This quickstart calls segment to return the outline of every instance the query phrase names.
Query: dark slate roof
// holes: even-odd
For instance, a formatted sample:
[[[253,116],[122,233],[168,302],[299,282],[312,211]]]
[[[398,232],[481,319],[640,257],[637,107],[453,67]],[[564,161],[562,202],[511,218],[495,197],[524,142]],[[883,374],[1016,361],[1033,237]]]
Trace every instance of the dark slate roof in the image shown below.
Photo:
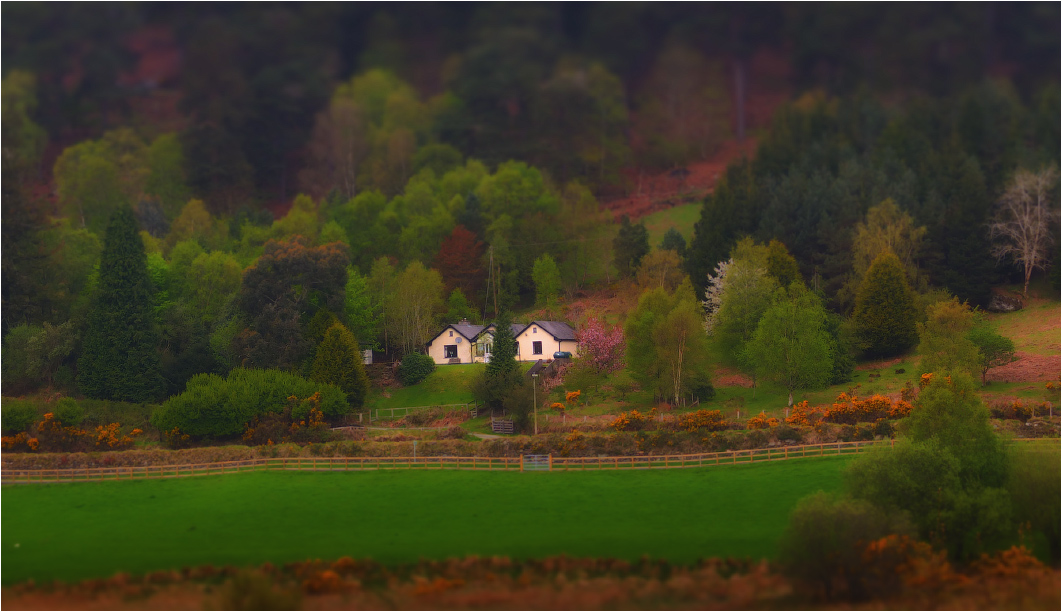
[[[528,327],[528,325],[516,323],[514,323],[509,326],[514,337],[518,336],[518,335]],[[496,323],[491,323],[486,326],[480,326],[480,333],[487,331],[491,327],[496,327]]]
[[[486,327],[482,325],[468,324],[462,324],[452,324],[448,327],[451,327],[457,331],[467,339],[472,340]]]
[[[532,322],[545,330],[558,340],[576,340],[575,332],[568,324],[556,321],[534,321]]]

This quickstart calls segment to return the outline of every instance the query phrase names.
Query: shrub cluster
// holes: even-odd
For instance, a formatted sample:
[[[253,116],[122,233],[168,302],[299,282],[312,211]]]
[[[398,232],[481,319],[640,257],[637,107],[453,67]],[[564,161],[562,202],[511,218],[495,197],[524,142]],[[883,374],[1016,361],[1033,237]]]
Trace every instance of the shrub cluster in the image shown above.
[[[1050,404],[1043,402],[1036,404],[1025,405],[1021,400],[1015,400],[1009,403],[1003,402],[996,403],[990,406],[990,412],[993,418],[1002,419],[1011,419],[1026,422],[1035,417],[1046,416],[1049,414]]]
[[[710,431],[720,431],[733,428],[733,424],[725,419],[720,411],[700,409],[696,411],[677,416],[665,415],[659,418],[659,430],[676,432],[681,431],[691,433],[703,430]],[[618,431],[639,431],[647,428],[649,424],[658,419],[655,406],[648,414],[643,414],[636,410],[622,413],[611,423],[610,427]]]
[[[318,392],[303,400],[295,396],[289,397],[286,404],[281,412],[271,412],[255,416],[253,421],[248,423],[242,437],[243,442],[252,445],[271,445],[284,442],[306,443],[327,441],[332,435],[328,424],[323,421],[323,414],[320,409],[320,393]],[[293,417],[293,413],[300,413],[308,409],[307,417],[302,419]]]
[[[765,413],[761,411],[761,413],[748,420],[745,427],[750,430],[765,429],[770,429],[779,425],[779,419],[772,417],[767,417]]]
[[[116,422],[95,427],[95,431],[87,431],[73,425],[65,425],[53,412],[44,414],[43,420],[15,435],[0,437],[0,449],[21,452],[82,452],[98,450],[119,450],[130,448],[143,431],[137,427],[125,434],[121,425]],[[66,410],[69,419],[72,413],[68,405]]]
[[[430,356],[417,353],[412,353],[404,356],[398,369],[398,377],[402,384],[406,386],[416,385],[434,371],[436,366],[434,360]]]
[[[307,398],[319,393],[319,409],[326,422],[349,413],[350,409],[345,392],[330,384],[310,381],[295,375],[277,370],[259,370],[236,368],[225,377],[214,374],[198,374],[190,379],[184,392],[167,400],[152,414],[151,422],[159,431],[170,432],[177,428],[181,435],[187,435],[195,439],[231,437],[241,435],[248,424],[256,417],[271,413],[283,413],[291,396]],[[308,419],[311,406],[306,401],[292,407],[291,418],[299,421]]]
[[[785,423],[797,426],[813,426],[822,422],[852,425],[859,423],[876,423],[884,419],[897,419],[909,416],[913,406],[906,400],[902,399],[894,401],[883,395],[874,395],[869,398],[861,399],[857,396],[841,393],[830,407],[824,409],[820,407],[810,407],[806,400],[794,406],[789,417],[785,418]]]
[[[38,418],[38,412],[34,405],[27,401],[4,398],[0,412],[0,420],[3,434],[13,436],[22,432],[27,432]]]

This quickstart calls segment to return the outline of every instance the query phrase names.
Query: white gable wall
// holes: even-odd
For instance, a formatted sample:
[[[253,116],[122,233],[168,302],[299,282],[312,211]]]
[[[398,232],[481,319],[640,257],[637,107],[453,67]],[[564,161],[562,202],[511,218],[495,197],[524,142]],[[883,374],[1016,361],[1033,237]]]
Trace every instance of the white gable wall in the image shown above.
[[[539,325],[532,323],[516,338],[519,349],[517,357],[518,361],[536,361],[540,359],[552,359],[555,352],[560,351],[570,351],[573,356],[577,356],[577,345],[575,341],[559,341]],[[537,354],[533,351],[535,342],[541,342],[541,352]]]
[[[451,327],[447,327],[444,331],[430,342],[427,348],[427,354],[432,357],[437,365],[449,364],[451,360],[446,355],[446,346],[454,347],[457,357],[462,364],[473,363],[473,351],[474,343]]]

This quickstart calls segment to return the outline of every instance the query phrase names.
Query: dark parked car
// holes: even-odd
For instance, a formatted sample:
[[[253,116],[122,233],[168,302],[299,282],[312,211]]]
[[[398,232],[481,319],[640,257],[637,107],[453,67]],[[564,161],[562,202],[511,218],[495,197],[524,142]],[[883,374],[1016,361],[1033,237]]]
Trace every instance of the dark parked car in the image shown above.
[[[556,359],[564,358],[569,359],[572,357],[572,353],[567,351],[559,351],[554,353],[553,358]]]

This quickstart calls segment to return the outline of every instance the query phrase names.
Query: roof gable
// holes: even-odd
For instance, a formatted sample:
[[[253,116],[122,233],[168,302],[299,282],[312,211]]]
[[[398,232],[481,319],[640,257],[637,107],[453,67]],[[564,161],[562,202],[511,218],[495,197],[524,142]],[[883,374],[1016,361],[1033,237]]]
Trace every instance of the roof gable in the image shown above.
[[[528,326],[524,324],[514,323],[510,325],[510,329],[514,337],[515,338],[521,334]],[[497,326],[495,322],[482,327],[482,328],[478,335],[487,334],[493,335]]]
[[[522,333],[526,333],[533,325],[542,329],[559,341],[572,341],[576,340],[575,333],[573,329],[566,323],[555,321],[533,321],[523,328]]]
[[[474,341],[474,340],[484,328],[484,326],[471,324],[450,324],[445,327],[434,337],[427,343],[430,345],[437,339],[445,334],[447,330],[453,330],[470,342]]]

